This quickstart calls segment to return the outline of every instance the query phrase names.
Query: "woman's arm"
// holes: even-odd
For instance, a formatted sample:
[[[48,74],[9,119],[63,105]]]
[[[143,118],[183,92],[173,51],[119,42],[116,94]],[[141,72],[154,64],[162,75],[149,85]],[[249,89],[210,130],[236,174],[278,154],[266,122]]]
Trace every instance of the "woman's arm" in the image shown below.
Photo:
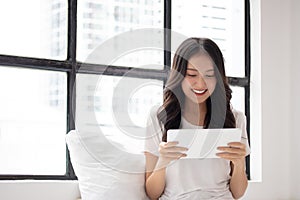
[[[165,186],[165,182],[166,168],[169,163],[173,160],[179,159],[179,158],[187,155],[179,151],[187,151],[187,148],[175,146],[179,143],[177,142],[163,142],[161,143],[160,144],[159,150],[160,156],[158,157],[150,153],[146,152],[145,151],[146,163],[145,186],[146,192],[148,196],[151,200],[156,199],[158,199],[162,194],[164,190]]]
[[[237,199],[242,197],[247,189],[248,183],[247,177],[245,171],[245,164],[246,148],[245,144],[244,144],[240,142],[234,142],[227,144],[230,146],[224,147],[218,147],[218,150],[224,151],[216,154],[220,157],[232,161],[230,162],[231,166],[231,178],[229,187],[234,198]]]
[[[232,176],[230,182],[230,187],[229,185],[232,194],[235,199],[237,199],[241,198],[244,194],[246,190],[248,185],[248,181],[247,176],[245,170],[245,163],[244,158],[239,165],[237,162],[234,166],[231,161],[231,168]]]
[[[164,190],[165,184],[165,167],[160,167],[157,165],[158,157],[147,152],[145,153],[146,159],[146,178],[145,176],[146,181],[145,185],[146,189],[146,192],[148,196],[151,200],[156,199],[157,199],[160,197]]]

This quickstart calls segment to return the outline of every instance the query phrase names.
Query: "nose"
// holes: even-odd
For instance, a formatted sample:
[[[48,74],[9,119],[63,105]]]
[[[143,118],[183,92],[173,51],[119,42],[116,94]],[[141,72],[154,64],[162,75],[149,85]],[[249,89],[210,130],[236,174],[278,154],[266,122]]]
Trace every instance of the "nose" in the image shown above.
[[[199,75],[195,81],[193,85],[195,88],[200,89],[206,88],[206,83],[202,76],[203,75]]]

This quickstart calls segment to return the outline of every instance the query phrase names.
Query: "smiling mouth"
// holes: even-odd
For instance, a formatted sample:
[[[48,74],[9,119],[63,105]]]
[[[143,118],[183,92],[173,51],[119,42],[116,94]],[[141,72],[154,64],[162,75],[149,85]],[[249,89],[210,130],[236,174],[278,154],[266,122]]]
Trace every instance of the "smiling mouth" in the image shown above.
[[[192,89],[193,92],[197,95],[202,95],[206,93],[207,91],[207,89],[201,90]]]

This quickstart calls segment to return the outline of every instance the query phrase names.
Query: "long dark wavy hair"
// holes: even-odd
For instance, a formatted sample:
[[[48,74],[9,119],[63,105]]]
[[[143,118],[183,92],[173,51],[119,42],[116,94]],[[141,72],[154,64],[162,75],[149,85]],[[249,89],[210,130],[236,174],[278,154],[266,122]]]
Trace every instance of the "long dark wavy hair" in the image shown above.
[[[229,86],[224,67],[224,59],[221,51],[217,45],[212,40],[205,38],[188,38],[179,46],[175,54],[171,71],[163,93],[163,105],[158,109],[157,116],[160,123],[163,134],[162,141],[167,141],[167,131],[170,129],[178,129],[180,125],[181,121],[182,106],[184,106],[185,96],[182,90],[181,84],[186,74],[188,61],[194,54],[203,53],[209,55],[214,63],[214,71],[217,82],[214,91],[206,101],[207,111],[204,121],[204,128],[235,128],[236,126],[234,116],[231,109],[231,105],[230,101],[232,97],[232,91]]]

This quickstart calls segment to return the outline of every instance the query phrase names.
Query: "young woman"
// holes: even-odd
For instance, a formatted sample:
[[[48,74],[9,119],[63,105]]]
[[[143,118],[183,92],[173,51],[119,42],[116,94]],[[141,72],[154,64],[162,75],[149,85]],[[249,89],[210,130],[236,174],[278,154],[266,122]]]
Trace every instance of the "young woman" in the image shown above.
[[[193,200],[194,199],[237,199],[243,196],[247,187],[247,177],[245,171],[245,158],[250,152],[247,138],[246,129],[245,118],[244,114],[233,109],[230,103],[232,90],[229,87],[225,73],[223,56],[219,48],[212,40],[204,38],[189,38],[180,45],[175,54],[173,62],[172,70],[164,91],[164,100],[163,105],[158,108],[153,109],[149,121],[150,125],[147,130],[148,139],[146,142],[146,183],[145,181],[146,192],[150,199],[170,200],[183,199]],[[187,155],[185,153],[188,149],[177,145],[177,142],[167,142],[167,131],[170,129],[181,129],[212,128],[241,128],[243,133],[240,141],[230,143],[224,147],[218,147],[219,153],[216,155],[221,158],[215,159],[179,159]]]

